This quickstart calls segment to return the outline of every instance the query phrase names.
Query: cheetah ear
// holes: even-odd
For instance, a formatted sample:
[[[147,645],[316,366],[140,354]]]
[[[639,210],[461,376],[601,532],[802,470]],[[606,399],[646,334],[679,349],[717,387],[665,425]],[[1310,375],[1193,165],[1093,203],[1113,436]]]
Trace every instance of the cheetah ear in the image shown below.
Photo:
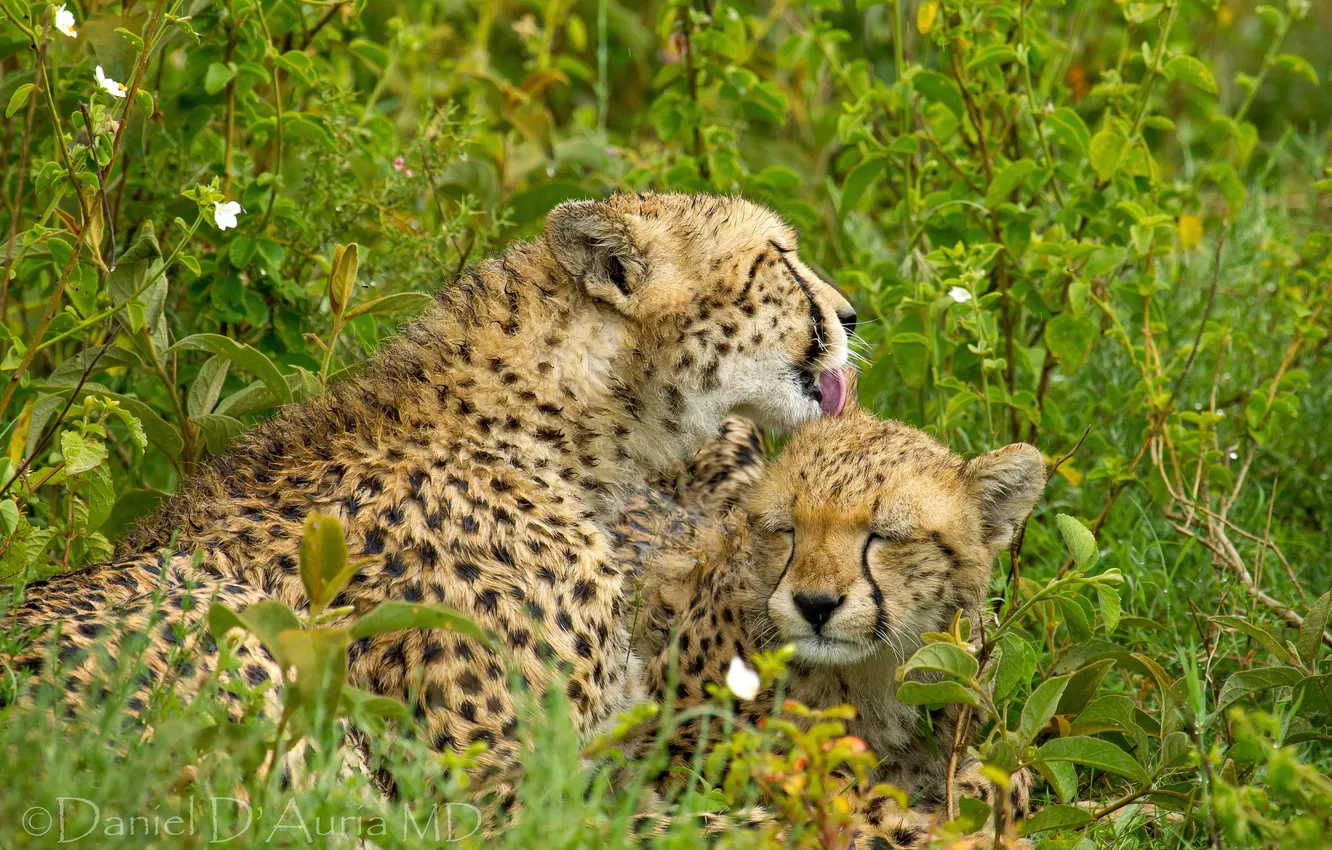
[[[964,465],[963,476],[980,506],[983,544],[997,552],[1007,546],[1029,515],[1043,491],[1046,480],[1046,466],[1043,456],[1035,447],[1025,443],[1016,443],[976,457]]]
[[[590,296],[609,304],[622,313],[631,314],[636,291],[646,276],[647,267],[646,258],[634,239],[630,217],[602,202],[582,201],[562,203],[547,216],[546,237],[554,257]]]

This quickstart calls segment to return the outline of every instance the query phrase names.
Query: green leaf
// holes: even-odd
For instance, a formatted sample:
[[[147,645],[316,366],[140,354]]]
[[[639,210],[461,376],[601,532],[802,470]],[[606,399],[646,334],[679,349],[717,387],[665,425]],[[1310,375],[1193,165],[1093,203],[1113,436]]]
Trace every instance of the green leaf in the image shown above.
[[[911,86],[927,100],[937,102],[942,104],[960,120],[965,114],[965,105],[959,89],[952,79],[938,72],[925,70],[916,72],[911,78]]]
[[[228,248],[228,256],[232,265],[238,269],[244,269],[249,265],[255,252],[255,245],[252,239],[239,233],[232,240]]]
[[[1307,665],[1312,667],[1323,642],[1323,634],[1332,605],[1332,591],[1328,591],[1311,605],[1301,627],[1298,646],[1300,659]]]
[[[210,95],[214,95],[221,91],[236,75],[237,69],[234,63],[225,65],[218,62],[213,62],[207,68],[204,79],[204,89]]]
[[[1183,80],[1211,94],[1219,92],[1214,78],[1208,66],[1195,57],[1184,55],[1179,55],[1168,61],[1163,69],[1164,75],[1171,80]]]
[[[106,521],[101,528],[102,533],[113,541],[123,536],[126,530],[141,518],[158,508],[167,495],[161,491],[139,488],[121,491]]]
[[[123,27],[117,27],[114,31],[132,45],[136,51],[142,52],[144,48],[144,44],[143,40],[138,34],[134,33]]]
[[[1297,663],[1297,657],[1289,652],[1273,635],[1261,627],[1242,618],[1226,615],[1210,617],[1212,622],[1223,627],[1234,629],[1255,640],[1280,660],[1289,666]]]
[[[275,58],[275,62],[300,77],[308,85],[313,86],[317,80],[317,74],[314,62],[309,56],[299,50],[290,50]]]
[[[388,51],[382,46],[366,39],[358,38],[352,41],[349,46],[352,52],[359,56],[378,70],[382,70],[387,67],[389,60]]]
[[[286,630],[278,635],[279,650],[285,666],[294,667],[296,704],[314,713],[322,708],[325,721],[333,720],[341,700],[341,694],[346,682],[346,651],[349,644],[348,634],[344,629],[321,628],[306,631]]]
[[[1133,700],[1122,694],[1107,694],[1098,697],[1089,704],[1073,719],[1072,726],[1075,734],[1091,735],[1106,731],[1121,731],[1137,726],[1136,713],[1137,707]]]
[[[926,645],[916,652],[898,671],[899,680],[908,673],[914,670],[924,670],[941,672],[963,679],[973,679],[978,671],[978,663],[973,656],[960,647],[946,643],[935,643]]]
[[[1016,635],[1003,636],[1000,642],[1000,655],[994,681],[994,699],[999,702],[1005,699],[1020,687],[1025,687],[1035,672],[1036,664],[1035,652],[1027,642]]]
[[[516,225],[535,221],[543,217],[559,204],[566,201],[592,198],[592,193],[582,184],[565,181],[554,181],[544,183],[525,192],[517,194],[509,200],[508,205]]]
[[[65,465],[66,475],[76,475],[94,469],[106,460],[108,453],[105,444],[95,438],[83,436],[74,431],[66,430],[60,434],[61,452]]]
[[[364,303],[350,310],[345,314],[348,320],[363,315],[386,315],[406,312],[411,313],[418,312],[429,306],[434,300],[431,296],[423,293],[408,292],[383,296]]]
[[[349,633],[354,640],[383,633],[411,629],[442,629],[470,637],[486,645],[492,645],[492,640],[481,628],[459,611],[443,605],[387,601],[381,603],[350,626]]]
[[[11,117],[21,108],[25,105],[31,92],[34,88],[34,84],[29,83],[18,86],[14,91],[5,110],[5,114],[6,118]]]
[[[1137,783],[1145,783],[1149,780],[1142,766],[1123,750],[1106,741],[1089,737],[1075,736],[1050,740],[1037,749],[1037,759],[1049,762],[1069,762],[1116,774]]]
[[[116,400],[129,414],[139,421],[144,435],[166,453],[175,455],[183,451],[184,444],[176,427],[163,419],[149,407],[139,400],[113,392],[99,385],[88,382],[85,387],[89,394],[103,398]],[[132,428],[131,435],[137,442],[139,438],[134,433]]]
[[[1302,56],[1291,54],[1281,54],[1274,60],[1277,65],[1290,71],[1315,86],[1319,85],[1319,76],[1310,62]]]
[[[329,584],[338,578],[347,567],[348,553],[344,534],[338,518],[317,512],[311,512],[306,520],[304,533],[301,540],[299,571],[310,604],[311,612],[316,614],[323,610],[342,588],[331,590]]]
[[[1104,622],[1104,629],[1107,636],[1113,633],[1118,625],[1121,613],[1121,601],[1117,589],[1097,584],[1096,591]]]
[[[1236,213],[1243,207],[1247,197],[1247,189],[1235,170],[1234,166],[1227,162],[1218,162],[1208,172],[1209,178],[1216,184],[1232,213]]]
[[[11,498],[0,498],[0,527],[5,535],[11,535],[19,525],[20,513],[16,504]]]
[[[952,703],[960,703],[980,708],[980,700],[974,693],[955,681],[944,681],[933,683],[925,683],[913,681],[906,681],[897,690],[897,700],[905,705],[940,705]]]
[[[1305,676],[1296,667],[1276,666],[1242,671],[1231,675],[1224,683],[1217,699],[1216,712],[1220,713],[1237,701],[1255,693],[1280,687],[1293,686]]]
[[[1087,613],[1079,602],[1074,598],[1066,596],[1059,596],[1054,599],[1065,626],[1068,630],[1070,639],[1077,645],[1087,644],[1093,637],[1090,620]]]
[[[225,356],[234,365],[250,372],[260,379],[277,398],[280,404],[292,403],[292,395],[286,381],[269,358],[249,345],[240,343],[222,335],[205,333],[192,335],[178,342],[162,353],[164,357],[176,352],[197,350]]]
[[[342,706],[345,713],[353,716],[378,718],[405,719],[410,715],[407,706],[397,700],[373,694],[349,685],[344,685],[341,695]]]
[[[214,413],[201,413],[190,418],[202,433],[209,451],[212,455],[223,455],[244,431],[244,425],[241,421],[230,416]]]
[[[1099,553],[1095,538],[1091,531],[1078,520],[1068,515],[1060,513],[1056,517],[1056,522],[1061,535],[1064,541],[1074,558],[1075,562],[1080,569],[1088,568],[1094,565],[1099,557]]]
[[[1101,183],[1108,182],[1118,169],[1128,146],[1126,134],[1116,122],[1108,122],[1089,140],[1088,155],[1091,164]]]
[[[359,268],[359,245],[353,242],[347,245],[338,245],[336,248],[329,277],[328,294],[331,308],[335,315],[341,315],[350,299]]]
[[[966,63],[966,69],[972,73],[1013,61],[1017,56],[1015,48],[1003,43],[989,45],[978,50]]]
[[[1043,122],[1045,126],[1049,127],[1054,141],[1070,145],[1076,149],[1080,155],[1086,156],[1089,150],[1091,138],[1091,132],[1081,117],[1073,109],[1066,107],[1061,107],[1044,117]]]
[[[1332,713],[1332,674],[1302,678],[1293,688],[1291,702],[1301,705],[1297,714],[1308,717]]]
[[[207,620],[211,636],[220,643],[228,632],[234,629],[239,629],[243,631],[248,631],[247,627],[241,620],[238,614],[222,604],[213,601],[208,611]]]
[[[144,89],[140,88],[135,90],[135,101],[140,111],[145,118],[149,118],[154,114],[155,110],[154,99],[152,94]],[[183,260],[184,258],[178,258]]]
[[[88,503],[88,514],[85,526],[86,531],[90,533],[98,531],[109,517],[116,500],[115,490],[110,471],[107,465],[100,465],[89,473],[87,486],[81,494]]]
[[[1108,670],[1114,666],[1116,659],[1112,657],[1098,660],[1079,669],[1069,677],[1069,684],[1061,698],[1056,713],[1060,715],[1076,715],[1084,709],[1095,694]]]
[[[1098,328],[1089,316],[1077,317],[1068,313],[1056,316],[1047,323],[1044,335],[1045,342],[1050,351],[1062,361],[1065,371],[1072,373],[1083,366],[1099,334]]]
[[[291,662],[280,653],[280,634],[288,630],[300,630],[301,624],[294,612],[284,604],[275,600],[264,600],[248,606],[238,615],[238,619],[245,629],[259,639],[263,644],[283,666]]]
[[[231,362],[221,355],[216,355],[204,363],[189,391],[187,402],[187,412],[192,417],[211,412],[218,400]]]
[[[1032,765],[1050,785],[1061,802],[1067,802],[1076,796],[1078,785],[1076,771],[1072,763],[1064,762],[1051,762],[1037,761]]]
[[[1014,191],[1019,188],[1027,176],[1036,169],[1036,165],[1031,159],[1023,158],[1010,164],[996,176],[987,191],[985,201],[987,207],[993,209],[1007,200]]]
[[[1157,762],[1157,771],[1169,767],[1182,760],[1183,757],[1188,755],[1191,749],[1191,742],[1189,736],[1180,730],[1167,734],[1162,741]]]
[[[854,208],[870,185],[889,164],[889,159],[883,156],[871,155],[852,169],[848,175],[842,189],[842,193],[839,208],[839,217],[844,219],[849,211]]]
[[[1073,829],[1084,825],[1092,821],[1092,816],[1087,810],[1074,806],[1052,804],[1045,807],[1019,825],[1019,834],[1025,836],[1054,829]]]
[[[1033,691],[1023,707],[1019,726],[1024,746],[1032,740],[1049,722],[1055,713],[1061,697],[1069,682],[1070,676],[1061,676],[1045,680]]]

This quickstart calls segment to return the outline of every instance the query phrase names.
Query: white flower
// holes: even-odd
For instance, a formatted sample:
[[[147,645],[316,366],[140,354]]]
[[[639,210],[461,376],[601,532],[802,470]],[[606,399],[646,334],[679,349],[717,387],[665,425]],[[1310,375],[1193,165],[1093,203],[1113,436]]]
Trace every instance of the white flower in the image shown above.
[[[224,231],[237,225],[238,214],[244,212],[243,207],[234,201],[215,202],[214,209],[214,219],[218,229]]]
[[[66,5],[60,5],[55,12],[55,25],[58,30],[68,37],[72,38],[76,38],[78,34],[74,27],[75,25],[75,19],[73,13],[68,10]]]
[[[757,696],[760,685],[759,675],[753,670],[746,666],[742,659],[737,656],[732,659],[726,678],[727,686],[734,695],[742,700],[751,701]]]
[[[106,76],[101,65],[97,65],[95,69],[96,81],[101,88],[113,96],[119,98],[126,98],[126,89],[124,85]]]
[[[948,295],[952,300],[958,303],[965,303],[971,300],[972,296],[970,291],[960,286],[954,286],[949,290]]]

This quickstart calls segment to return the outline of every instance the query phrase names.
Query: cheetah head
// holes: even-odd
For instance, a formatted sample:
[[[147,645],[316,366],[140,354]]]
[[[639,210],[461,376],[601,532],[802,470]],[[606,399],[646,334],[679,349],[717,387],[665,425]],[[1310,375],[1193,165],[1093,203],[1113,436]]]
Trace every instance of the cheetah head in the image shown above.
[[[781,643],[794,643],[798,659],[817,665],[848,665],[875,656],[900,661],[917,647],[922,632],[945,630],[958,610],[975,612],[986,594],[994,558],[1009,544],[1044,489],[1046,471],[1042,454],[1029,444],[1014,444],[965,461],[920,431],[852,409],[837,419],[815,422],[799,431],[757,484],[750,499],[751,530],[761,593],[767,595],[765,612]]]
[[[739,198],[679,194],[616,195],[604,201],[566,203],[549,214],[545,236],[553,256],[606,316],[607,327],[622,336],[646,411],[675,431],[700,438],[710,435],[729,412],[743,413],[762,426],[784,431],[822,415],[840,413],[848,395],[844,368],[856,314],[847,301],[798,259],[795,232],[770,210]]]

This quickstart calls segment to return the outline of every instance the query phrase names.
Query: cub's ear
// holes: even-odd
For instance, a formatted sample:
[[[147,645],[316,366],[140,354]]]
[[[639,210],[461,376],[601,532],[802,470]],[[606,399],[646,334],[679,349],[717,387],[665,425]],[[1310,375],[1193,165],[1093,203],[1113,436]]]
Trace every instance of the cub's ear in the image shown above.
[[[554,257],[590,296],[608,303],[622,313],[631,314],[635,296],[647,273],[646,257],[635,241],[630,218],[601,201],[564,202],[549,213],[546,226],[546,237]]]
[[[1008,546],[1021,524],[1026,520],[1044,489],[1046,478],[1046,466],[1043,456],[1035,447],[1024,443],[1016,443],[979,456],[967,462],[964,468],[964,477],[980,506],[983,544],[997,552]]]

